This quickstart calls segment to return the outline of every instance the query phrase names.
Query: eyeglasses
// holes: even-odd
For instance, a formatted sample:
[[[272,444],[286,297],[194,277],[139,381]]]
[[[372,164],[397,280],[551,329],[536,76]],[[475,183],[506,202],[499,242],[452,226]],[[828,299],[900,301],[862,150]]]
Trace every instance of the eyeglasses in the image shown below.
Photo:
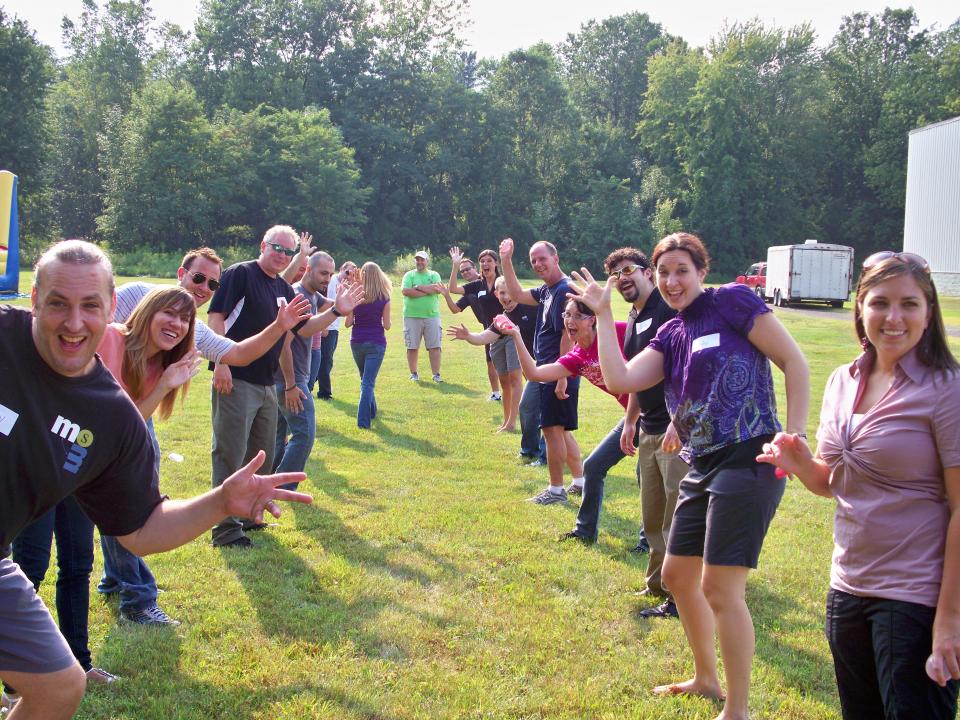
[[[647,269],[648,266],[641,264],[629,264],[618,270],[610,272],[609,275],[620,279],[622,275],[630,276],[635,273],[639,269]]]
[[[205,274],[198,272],[190,273],[190,278],[194,284],[201,285],[205,283],[211,292],[215,292],[220,286],[220,282],[211,278],[208,278]]]
[[[863,262],[862,267],[865,269],[869,269],[882,262],[892,258],[908,264],[914,265],[929,275],[930,269],[928,262],[923,257],[913,253],[907,252],[879,251],[868,256]]]
[[[564,312],[560,315],[564,320],[568,319],[573,320],[578,322],[594,316],[589,315],[585,315],[577,313],[572,313]]]
[[[475,271],[475,267],[473,266],[467,266],[469,267],[461,268],[459,271],[460,275],[465,274],[471,271]]]
[[[297,247],[291,248],[287,248],[282,245],[275,243],[266,243],[274,252],[281,253],[288,257],[292,257],[298,254],[299,250]]]

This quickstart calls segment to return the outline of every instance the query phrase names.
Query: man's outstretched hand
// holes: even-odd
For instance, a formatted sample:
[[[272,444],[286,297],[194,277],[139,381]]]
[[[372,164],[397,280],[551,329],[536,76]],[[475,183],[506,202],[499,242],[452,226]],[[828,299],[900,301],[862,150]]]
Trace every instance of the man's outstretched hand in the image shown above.
[[[274,501],[280,500],[308,504],[312,503],[312,495],[278,488],[278,485],[301,482],[307,478],[303,472],[292,472],[269,475],[259,475],[255,474],[265,461],[265,453],[261,450],[250,462],[225,480],[221,487],[224,515],[249,518],[258,523],[262,522],[265,511],[278,518],[281,514],[280,506]]]

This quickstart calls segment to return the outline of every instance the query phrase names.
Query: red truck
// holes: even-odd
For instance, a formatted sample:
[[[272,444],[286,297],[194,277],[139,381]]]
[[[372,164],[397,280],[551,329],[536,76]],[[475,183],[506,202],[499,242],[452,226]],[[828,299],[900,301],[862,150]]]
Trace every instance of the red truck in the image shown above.
[[[737,276],[736,283],[745,284],[751,288],[759,297],[763,298],[766,284],[767,266],[767,262],[758,262],[751,265],[745,273]]]

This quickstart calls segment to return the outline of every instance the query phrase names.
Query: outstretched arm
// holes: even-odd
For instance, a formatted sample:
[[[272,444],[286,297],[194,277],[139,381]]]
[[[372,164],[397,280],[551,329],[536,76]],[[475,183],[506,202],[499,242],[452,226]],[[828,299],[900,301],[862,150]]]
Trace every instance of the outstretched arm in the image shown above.
[[[451,326],[447,328],[447,333],[453,340],[464,340],[470,344],[479,346],[484,345],[488,345],[496,341],[501,336],[491,330],[487,329],[479,333],[472,333],[462,324],[459,326]]]
[[[310,317],[310,303],[306,298],[299,294],[288,303],[283,303],[279,309],[276,320],[265,328],[261,332],[238,343],[220,359],[220,363],[226,365],[245,366],[262,356],[280,340],[283,334],[295,327],[297,323]],[[209,323],[210,329],[216,329]]]
[[[266,457],[262,449],[249,463],[225,480],[221,486],[189,500],[160,502],[141,528],[118,539],[125,548],[140,556],[166,551],[180,546],[199,536],[225,517],[231,515],[250,518],[261,523],[265,511],[278,518],[281,512],[275,500],[284,500],[309,504],[313,498],[307,494],[279,489],[277,485],[303,481],[306,477],[304,473],[285,473],[274,475],[255,475]]]

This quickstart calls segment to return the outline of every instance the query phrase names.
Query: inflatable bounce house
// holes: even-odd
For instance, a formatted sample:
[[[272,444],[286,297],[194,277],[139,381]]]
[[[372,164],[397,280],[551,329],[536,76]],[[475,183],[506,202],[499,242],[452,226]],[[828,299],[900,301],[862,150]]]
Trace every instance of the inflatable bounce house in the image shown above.
[[[6,298],[19,296],[19,237],[17,199],[17,176],[7,170],[0,170],[0,297]]]

